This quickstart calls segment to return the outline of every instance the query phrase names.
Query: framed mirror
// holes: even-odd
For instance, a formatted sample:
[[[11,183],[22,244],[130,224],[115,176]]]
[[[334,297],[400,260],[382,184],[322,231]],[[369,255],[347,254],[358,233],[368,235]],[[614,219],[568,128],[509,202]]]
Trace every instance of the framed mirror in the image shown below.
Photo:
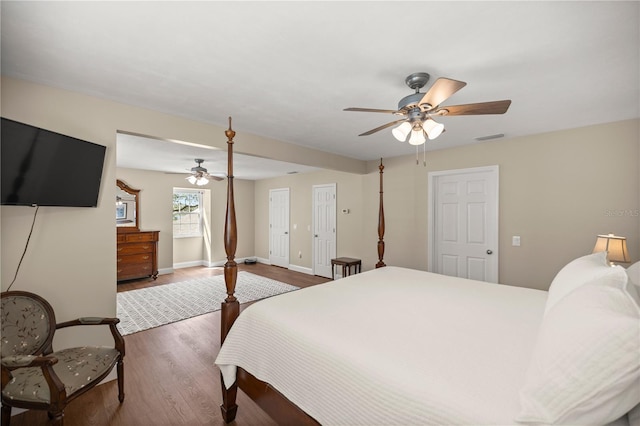
[[[116,212],[116,222],[117,232],[139,232],[139,206],[140,202],[139,195],[140,190],[134,189],[130,187],[121,180],[117,180],[115,208]]]

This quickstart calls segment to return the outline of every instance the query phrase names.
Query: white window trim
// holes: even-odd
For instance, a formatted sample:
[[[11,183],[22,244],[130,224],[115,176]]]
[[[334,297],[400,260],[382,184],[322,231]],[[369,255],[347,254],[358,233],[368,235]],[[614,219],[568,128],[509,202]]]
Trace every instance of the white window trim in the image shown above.
[[[172,227],[173,239],[192,238],[201,238],[204,236],[203,229],[203,216],[202,218],[203,211],[204,191],[196,189],[173,188],[173,195],[177,194],[194,193],[199,195],[199,200],[200,212],[198,213],[199,217],[198,229],[198,233],[188,234],[182,234],[176,235],[173,231],[173,224]],[[173,215],[173,208],[172,213]]]

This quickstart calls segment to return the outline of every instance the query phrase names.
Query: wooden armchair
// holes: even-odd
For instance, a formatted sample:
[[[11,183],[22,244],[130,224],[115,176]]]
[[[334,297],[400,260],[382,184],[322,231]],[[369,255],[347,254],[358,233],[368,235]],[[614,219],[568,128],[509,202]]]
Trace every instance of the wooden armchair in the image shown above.
[[[120,319],[87,317],[56,324],[53,308],[46,300],[36,294],[19,291],[11,291],[1,293],[1,377],[2,425],[9,426],[12,407],[46,410],[54,425],[63,426],[63,412],[67,404],[92,388],[108,375],[117,363],[119,402],[124,400],[124,377],[123,360],[125,353],[124,339],[115,326]],[[56,329],[80,325],[108,325],[114,339],[114,347],[81,347],[64,349],[53,352],[52,343]]]

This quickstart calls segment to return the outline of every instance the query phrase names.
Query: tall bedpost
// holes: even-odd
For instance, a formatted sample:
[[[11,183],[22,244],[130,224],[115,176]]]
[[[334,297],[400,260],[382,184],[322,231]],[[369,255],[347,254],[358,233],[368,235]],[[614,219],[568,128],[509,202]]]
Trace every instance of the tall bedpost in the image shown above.
[[[379,209],[378,228],[378,232],[379,240],[377,244],[377,248],[379,261],[375,266],[377,268],[384,267],[386,266],[383,260],[385,247],[384,239],[385,227],[384,209],[383,196],[383,171],[384,167],[381,157],[379,168],[380,181],[379,184]]]
[[[227,297],[221,306],[221,344],[223,343],[227,335],[239,313],[239,303],[237,299],[234,295],[237,277],[237,264],[235,261],[235,256],[237,245],[237,227],[235,209],[233,179],[233,148],[235,132],[231,126],[231,117],[229,117],[229,128],[224,132],[227,137],[228,153],[227,198],[226,216],[224,234],[224,244],[227,257],[227,261],[224,266],[224,274],[227,293]],[[237,382],[232,385],[229,389],[226,388],[221,374],[220,378],[221,382],[223,401],[221,408],[223,418],[226,423],[234,421],[238,407],[236,404],[237,386]]]

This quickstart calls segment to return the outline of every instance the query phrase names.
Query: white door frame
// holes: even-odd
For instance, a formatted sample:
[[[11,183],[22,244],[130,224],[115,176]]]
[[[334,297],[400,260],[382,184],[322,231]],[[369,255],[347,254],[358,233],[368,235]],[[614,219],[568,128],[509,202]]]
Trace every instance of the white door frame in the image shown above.
[[[331,187],[334,195],[333,202],[334,206],[333,223],[334,230],[332,243],[333,249],[332,254],[332,258],[335,258],[337,251],[337,184],[335,183],[328,184],[312,185],[312,223],[311,228],[312,250],[312,273],[316,275],[316,243],[314,234],[316,227],[316,201],[315,192],[317,188],[327,187]]]
[[[495,174],[495,189],[496,193],[495,202],[495,247],[493,255],[496,256],[494,276],[496,277],[496,282],[498,282],[499,266],[499,166],[497,165],[470,168],[428,172],[428,222],[427,226],[428,238],[428,252],[427,267],[428,271],[433,272],[436,264],[435,253],[435,248],[436,224],[434,219],[435,209],[435,191],[436,177],[458,174],[485,172],[490,172]]]

